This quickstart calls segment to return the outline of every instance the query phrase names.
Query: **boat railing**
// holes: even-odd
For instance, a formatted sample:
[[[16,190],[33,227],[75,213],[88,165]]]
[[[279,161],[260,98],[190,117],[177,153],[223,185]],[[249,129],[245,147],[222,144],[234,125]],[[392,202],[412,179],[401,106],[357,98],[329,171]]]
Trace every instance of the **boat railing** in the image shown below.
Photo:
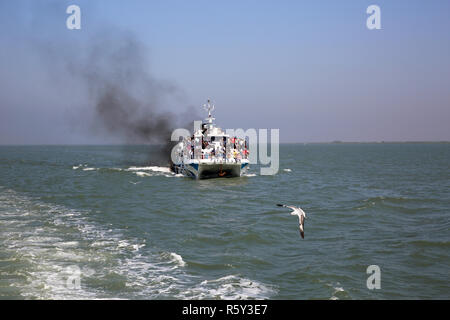
[[[246,140],[234,137],[232,138],[224,138],[224,140],[214,141],[207,141],[197,137],[195,138],[185,138],[183,142],[183,147],[180,155],[184,161],[206,159],[216,161],[235,162],[239,162],[245,159],[248,159],[249,153]]]

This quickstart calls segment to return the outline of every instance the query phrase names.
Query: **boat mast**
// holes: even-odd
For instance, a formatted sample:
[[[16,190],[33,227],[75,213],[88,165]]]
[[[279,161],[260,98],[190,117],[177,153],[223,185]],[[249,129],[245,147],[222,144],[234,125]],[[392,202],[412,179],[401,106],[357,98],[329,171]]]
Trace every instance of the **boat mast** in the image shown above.
[[[208,110],[208,118],[204,119],[207,121],[207,128],[209,129],[213,127],[213,120],[215,120],[216,119],[212,117],[211,112],[212,111],[215,109],[215,105],[211,104],[211,100],[209,98],[207,101],[207,104],[204,104],[203,107],[207,112]]]

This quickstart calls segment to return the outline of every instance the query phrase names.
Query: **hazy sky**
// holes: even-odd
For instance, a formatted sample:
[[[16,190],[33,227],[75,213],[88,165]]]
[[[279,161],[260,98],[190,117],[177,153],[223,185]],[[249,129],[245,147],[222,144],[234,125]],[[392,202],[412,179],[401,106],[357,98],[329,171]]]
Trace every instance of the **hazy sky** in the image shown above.
[[[279,128],[281,142],[360,141],[450,140],[450,1],[315,1],[207,0],[175,1],[163,0],[141,1],[79,1],[1,1],[0,6],[0,144],[74,144],[118,142],[117,138],[91,130],[92,105],[87,88],[64,66],[68,59],[82,59],[94,39],[131,33],[145,46],[148,62],[141,66],[157,80],[177,88],[176,99],[164,107],[175,113],[184,111],[188,106],[195,106],[203,116],[200,106],[210,96],[215,102],[217,123],[224,128]],[[81,7],[81,30],[67,30],[66,25],[66,9],[71,3]],[[366,7],[376,3],[381,9],[381,30],[368,30],[366,26]]]

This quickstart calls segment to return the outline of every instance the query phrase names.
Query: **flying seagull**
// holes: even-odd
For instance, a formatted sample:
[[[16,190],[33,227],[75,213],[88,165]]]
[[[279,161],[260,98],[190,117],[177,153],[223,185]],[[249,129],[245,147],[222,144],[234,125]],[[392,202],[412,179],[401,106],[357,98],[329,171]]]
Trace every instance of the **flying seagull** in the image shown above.
[[[284,207],[292,209],[291,215],[297,215],[299,218],[299,228],[302,239],[304,238],[304,221],[306,218],[306,214],[301,208],[293,206],[289,206],[281,204],[277,204],[277,206],[282,207]]]
[[[136,182],[130,181],[129,182],[135,185],[141,183],[141,181]]]

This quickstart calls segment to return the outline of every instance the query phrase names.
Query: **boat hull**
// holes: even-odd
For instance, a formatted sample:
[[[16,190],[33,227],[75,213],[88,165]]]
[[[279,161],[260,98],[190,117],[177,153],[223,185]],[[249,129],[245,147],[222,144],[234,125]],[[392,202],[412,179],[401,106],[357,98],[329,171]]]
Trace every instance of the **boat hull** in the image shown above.
[[[236,177],[240,177],[243,172],[247,169],[247,163],[242,164],[242,163],[196,163],[192,164],[187,164],[183,167],[178,167],[178,172],[196,179],[226,178]]]
[[[241,172],[241,168],[240,164],[199,164],[197,179],[204,179],[226,177],[226,178],[233,177],[239,177]]]

